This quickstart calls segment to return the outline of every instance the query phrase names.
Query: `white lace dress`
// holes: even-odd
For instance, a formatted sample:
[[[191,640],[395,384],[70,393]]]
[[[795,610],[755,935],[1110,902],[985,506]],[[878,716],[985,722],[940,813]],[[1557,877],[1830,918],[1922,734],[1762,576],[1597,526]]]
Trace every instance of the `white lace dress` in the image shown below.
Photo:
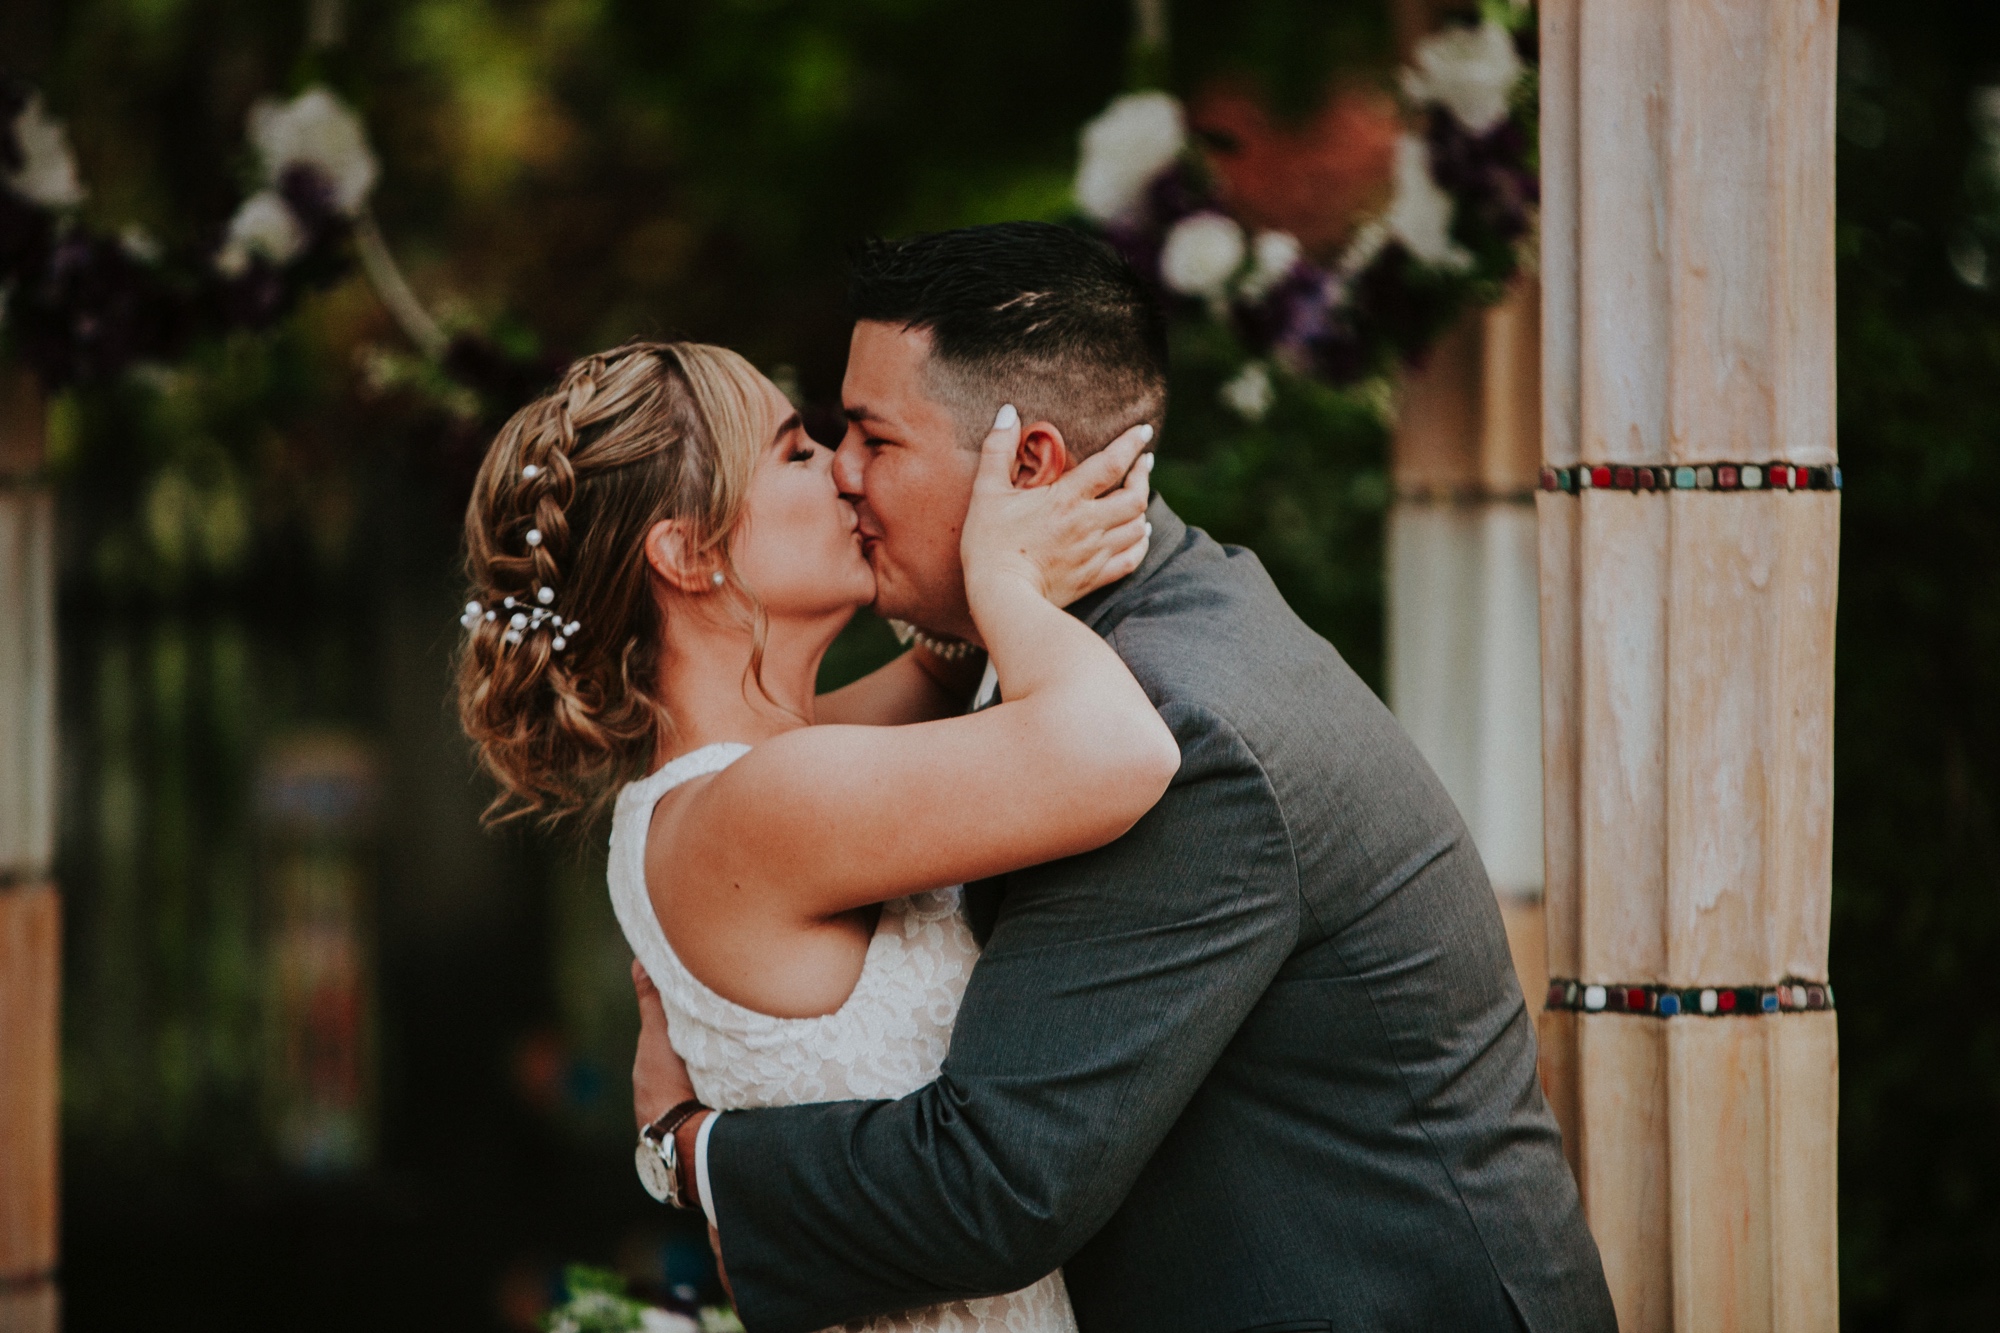
[[[835,1013],[813,1018],[780,1018],[756,1012],[721,997],[693,976],[676,957],[653,911],[645,880],[646,843],[653,810],[665,793],[690,779],[720,771],[749,750],[744,744],[715,744],[691,752],[621,790],[613,816],[608,882],[614,907],[629,944],[662,994],[673,1045],[686,1062],[697,1096],[720,1111],[837,1100],[896,1098],[917,1090],[936,1077],[948,1049],[956,1012],[979,949],[961,913],[957,886],[885,903],[854,991]],[[1075,1333],[1076,1325],[1059,1271],[1018,1293],[963,1301],[843,1325],[867,1333]]]

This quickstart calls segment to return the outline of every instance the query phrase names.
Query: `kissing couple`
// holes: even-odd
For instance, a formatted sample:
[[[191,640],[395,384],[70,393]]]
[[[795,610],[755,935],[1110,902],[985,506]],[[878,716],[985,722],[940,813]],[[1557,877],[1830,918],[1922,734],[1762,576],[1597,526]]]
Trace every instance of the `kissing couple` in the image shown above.
[[[634,1072],[640,1175],[663,1203],[704,1212],[740,1316],[751,1333],[845,1327],[884,1333],[1265,1333],[1615,1329],[1609,1293],[1537,1074],[1535,1040],[1489,881],[1462,820],[1400,726],[1332,648],[1289,609],[1255,557],[1183,524],[1147,482],[1166,407],[1166,335],[1150,292],[1108,247],[1060,226],[1017,222],[866,245],[857,255],[840,446],[816,444],[780,390],[733,351],[692,343],[634,343],[583,360],[501,430],[468,506],[469,634],[457,678],[462,723],[502,790],[493,811],[560,821],[612,807],[608,888],[632,951],[643,1024]],[[821,656],[862,607],[915,626],[911,650],[853,685],[816,695]]]

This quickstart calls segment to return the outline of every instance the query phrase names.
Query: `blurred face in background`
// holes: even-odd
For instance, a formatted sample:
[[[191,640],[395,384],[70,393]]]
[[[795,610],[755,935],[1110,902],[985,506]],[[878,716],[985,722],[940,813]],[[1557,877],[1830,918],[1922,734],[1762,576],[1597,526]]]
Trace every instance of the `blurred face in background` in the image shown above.
[[[965,596],[959,542],[979,460],[977,448],[967,448],[968,429],[957,413],[928,393],[926,373],[932,348],[929,331],[864,320],[855,326],[841,397],[848,424],[834,463],[834,480],[858,512],[863,549],[876,576],[876,614],[912,623],[932,633],[971,639],[975,634]]]

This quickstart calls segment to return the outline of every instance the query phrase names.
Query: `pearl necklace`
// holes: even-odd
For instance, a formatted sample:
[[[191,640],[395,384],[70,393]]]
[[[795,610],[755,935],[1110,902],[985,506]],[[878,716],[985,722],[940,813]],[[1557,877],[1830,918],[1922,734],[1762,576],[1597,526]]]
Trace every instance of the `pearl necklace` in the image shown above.
[[[907,622],[891,619],[889,623],[900,643],[914,644],[941,660],[951,662],[962,660],[975,651],[975,645],[962,640],[935,636]]]

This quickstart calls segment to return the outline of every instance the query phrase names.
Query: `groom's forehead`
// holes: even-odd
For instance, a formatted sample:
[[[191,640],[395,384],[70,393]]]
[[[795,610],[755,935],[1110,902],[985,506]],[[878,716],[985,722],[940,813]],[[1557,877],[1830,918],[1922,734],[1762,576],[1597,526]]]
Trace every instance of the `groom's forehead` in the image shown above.
[[[842,409],[849,420],[864,424],[875,423],[913,427],[934,425],[938,414],[948,408],[934,397],[927,372],[930,356],[930,330],[864,320],[855,325],[842,392]]]
[[[848,379],[884,388],[907,387],[918,388],[931,355],[932,335],[930,329],[878,321],[863,320],[856,323],[851,333]]]

